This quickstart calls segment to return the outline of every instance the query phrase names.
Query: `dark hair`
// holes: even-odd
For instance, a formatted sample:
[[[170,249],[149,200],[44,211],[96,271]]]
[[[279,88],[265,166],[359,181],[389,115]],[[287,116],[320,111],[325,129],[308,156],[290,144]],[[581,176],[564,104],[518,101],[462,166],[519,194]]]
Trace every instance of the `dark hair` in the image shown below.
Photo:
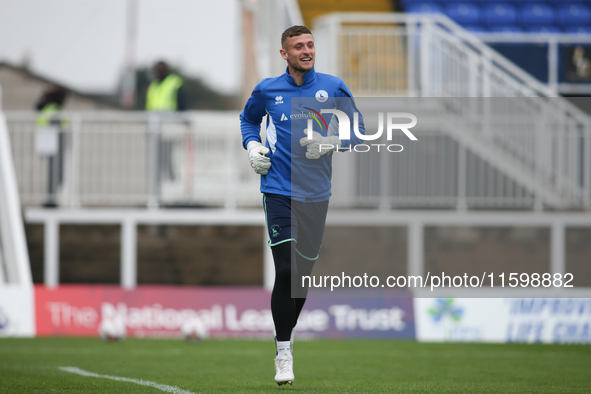
[[[284,43],[285,45],[285,42],[288,38],[297,36],[305,34],[312,34],[311,30],[305,26],[299,25],[295,25],[291,27],[290,27],[284,31],[281,37],[281,42],[282,48],[285,48]]]
[[[45,92],[45,97],[48,102],[56,103],[62,106],[64,103],[67,95],[67,91],[63,88],[59,86],[54,86],[50,88]]]

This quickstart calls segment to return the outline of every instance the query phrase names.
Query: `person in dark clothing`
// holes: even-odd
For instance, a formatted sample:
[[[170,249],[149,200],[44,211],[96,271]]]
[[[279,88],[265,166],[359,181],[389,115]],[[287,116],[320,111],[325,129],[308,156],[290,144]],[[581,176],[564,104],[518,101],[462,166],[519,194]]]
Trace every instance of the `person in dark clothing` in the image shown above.
[[[37,132],[36,135],[36,143],[37,151],[40,155],[48,157],[48,170],[47,197],[44,203],[44,207],[57,207],[57,191],[63,181],[63,170],[64,153],[66,141],[65,139],[64,130],[68,125],[68,121],[59,116],[65,102],[67,95],[67,91],[60,87],[54,86],[45,91],[37,103],[35,107],[39,114],[36,123]]]

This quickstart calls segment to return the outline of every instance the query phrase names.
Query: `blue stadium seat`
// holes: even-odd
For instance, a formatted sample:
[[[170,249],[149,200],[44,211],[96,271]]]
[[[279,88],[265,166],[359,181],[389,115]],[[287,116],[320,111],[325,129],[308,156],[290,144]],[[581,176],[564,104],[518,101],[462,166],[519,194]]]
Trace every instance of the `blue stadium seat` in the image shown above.
[[[545,0],[545,2],[556,7],[570,4],[574,4],[587,5],[587,6],[591,5],[591,0]]]
[[[534,3],[535,4],[539,4],[552,5],[552,0],[511,0],[511,2],[519,6],[521,6],[526,5]],[[563,1],[565,0],[560,0]]]
[[[434,3],[439,5],[442,7],[446,6],[450,1],[444,0],[401,0],[401,3],[405,11],[406,10],[410,7],[413,7],[417,4],[426,3]],[[468,0],[458,0],[455,2],[465,2]]]
[[[426,2],[423,0],[401,0],[400,3],[403,7],[406,10],[408,7],[417,3],[421,3]]]
[[[537,26],[541,25],[550,26],[554,24],[554,18],[553,9],[549,6],[545,4],[536,3],[538,4],[531,4],[523,6],[520,10],[520,21],[523,26]]]
[[[508,26],[517,24],[517,13],[515,7],[510,4],[504,3],[495,4],[489,5],[484,8],[483,17],[485,23],[490,26],[499,25],[503,25]]]
[[[443,6],[447,6],[448,4],[455,3],[472,3],[475,1],[471,0],[432,0],[442,5]]]
[[[566,33],[576,34],[583,35],[591,35],[591,26],[570,26],[563,28],[563,32]]]
[[[487,30],[483,27],[479,25],[473,25],[469,26],[464,26],[464,28],[468,31],[472,33],[485,33],[486,31]]]
[[[591,22],[591,11],[589,7],[584,5],[578,4],[568,4],[558,7],[558,19],[561,26],[565,27],[577,25],[589,25]]]
[[[527,28],[527,32],[531,33],[546,34],[556,34],[561,33],[560,29],[554,26],[531,26]]]
[[[497,25],[489,27],[488,31],[492,33],[504,33],[508,34],[519,33],[523,33],[524,31],[521,27],[513,25]]]
[[[449,5],[446,9],[446,14],[452,19],[458,23],[462,25],[475,25],[479,24],[480,20],[480,8],[470,3],[458,3]]]
[[[403,10],[408,12],[409,7],[410,8],[415,8],[418,4],[429,3],[431,4],[436,3],[434,4],[440,3],[436,0],[400,0],[400,6],[401,4]]]
[[[429,2],[416,2],[411,4],[406,8],[406,12],[413,13],[441,13],[442,9],[440,5],[435,3]]]

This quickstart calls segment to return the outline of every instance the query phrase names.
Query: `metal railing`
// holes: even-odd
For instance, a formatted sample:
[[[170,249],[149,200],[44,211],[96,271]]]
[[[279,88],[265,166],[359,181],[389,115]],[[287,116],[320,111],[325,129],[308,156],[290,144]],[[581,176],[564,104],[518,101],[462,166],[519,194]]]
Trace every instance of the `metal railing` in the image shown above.
[[[544,205],[561,208],[591,208],[591,121],[588,115],[515,65],[443,15],[397,14],[370,14],[352,13],[330,15],[318,19],[315,26],[318,58],[317,70],[341,76],[357,96],[386,96],[452,98],[445,103],[455,115],[453,128],[442,130],[468,150],[513,180],[517,185],[536,197],[538,209]],[[468,99],[477,97],[504,98],[500,100]]]
[[[506,99],[440,99],[422,99],[406,99],[401,106],[420,117],[417,127],[418,142],[410,144],[404,136],[395,136],[391,143],[404,145],[405,152],[380,154],[340,153],[334,156],[333,203],[342,206],[394,208],[410,207],[455,208],[508,208],[531,209],[545,205],[584,208],[586,195],[581,195],[581,184],[589,179],[589,168],[582,165],[588,156],[581,146],[581,141],[590,141],[575,124],[558,134],[551,114],[529,113]],[[41,153],[38,131],[34,126],[35,113],[10,113],[8,122],[21,200],[27,206],[51,205],[70,208],[111,206],[116,207],[250,207],[260,205],[259,180],[249,166],[246,153],[241,146],[237,112],[225,113],[196,113],[189,115],[189,121],[181,122],[158,118],[144,113],[76,113],[62,114],[71,121],[57,135],[57,152],[52,157]],[[516,108],[510,123],[521,127],[510,129],[495,117],[496,109],[512,105]],[[373,104],[358,97],[359,108],[366,115],[366,124],[370,133],[377,128],[375,118],[364,111]],[[468,116],[457,109],[470,106],[476,111]],[[491,114],[483,117],[483,108]],[[580,183],[572,185],[571,178]]]
[[[475,97],[556,96],[556,91],[549,88],[486,45],[483,41],[442,14],[368,13],[334,13],[317,19],[314,26],[314,33],[317,50],[316,70],[342,77],[357,96],[403,96],[440,97],[444,96]],[[491,92],[490,76],[496,76],[499,86]]]
[[[194,113],[192,123],[164,122],[147,114],[133,113],[64,113],[72,121],[62,131],[58,175],[52,176],[51,157],[37,153],[35,139],[38,132],[33,124],[34,113],[12,113],[9,122],[16,171],[22,202],[29,206],[54,205],[70,208],[85,207],[145,207],[174,206],[247,207],[260,205],[259,181],[247,162],[246,153],[241,146],[236,113]],[[341,206],[377,207],[500,208],[532,209],[538,195],[520,185],[471,149],[467,149],[463,137],[452,138],[446,125],[459,122],[443,120],[455,115],[445,111],[438,99],[425,99],[435,105],[429,105],[422,99],[423,107],[435,108],[424,116],[419,112],[420,123],[417,127],[420,143],[408,144],[405,136],[395,136],[391,143],[404,145],[405,152],[384,154],[340,153],[334,156],[335,167],[333,202]],[[375,120],[367,116],[368,130],[376,129]],[[362,111],[372,103],[357,99]],[[574,146],[565,139],[564,146]],[[355,167],[342,170],[342,165]]]
[[[427,230],[435,228],[449,229],[449,227],[470,229],[483,228],[510,228],[517,227],[544,229],[549,232],[549,237],[540,240],[540,249],[548,251],[547,265],[543,266],[543,272],[563,275],[577,266],[577,261],[569,261],[567,250],[567,231],[588,228],[591,218],[589,213],[566,213],[546,212],[533,214],[529,212],[464,212],[423,210],[385,212],[374,210],[330,210],[327,219],[327,226],[353,227],[357,232],[367,228],[380,228],[403,227],[406,231],[406,271],[408,275],[426,276],[426,256],[429,248]],[[270,248],[266,247],[268,241],[263,210],[184,210],[97,209],[73,210],[55,210],[30,208],[25,211],[26,222],[43,224],[45,229],[44,246],[44,284],[49,287],[56,287],[60,284],[59,245],[60,226],[64,224],[92,223],[100,225],[116,224],[121,226],[121,255],[120,262],[121,284],[124,288],[133,289],[137,284],[137,226],[146,224],[185,225],[205,225],[260,226],[265,235],[264,249],[264,287],[271,291],[274,281],[274,267]],[[574,289],[558,288],[513,288],[496,286],[489,289],[443,288],[438,291],[415,289],[415,296],[431,297],[435,296],[502,297],[512,296],[519,297],[565,297],[589,297],[590,287],[576,285]]]
[[[225,207],[250,206],[259,203],[258,178],[249,167],[241,142],[238,112],[193,112],[180,115],[120,112],[82,112],[61,114],[62,126],[54,132],[55,152],[49,152],[41,145],[48,142],[40,137],[40,130],[35,127],[36,114],[31,112],[11,112],[7,114],[20,193],[24,205],[55,205],[65,207],[98,206],[126,206],[147,207],[170,206],[204,206]]]
[[[367,142],[363,148],[355,148],[353,153],[340,153],[333,156],[333,194],[330,204],[345,207],[418,208],[424,207],[449,209],[458,208],[533,209],[541,197],[538,191],[531,191],[514,180],[515,175],[492,164],[484,154],[479,154],[479,148],[486,148],[475,144],[469,133],[460,129],[462,118],[457,115],[447,99],[425,98],[359,98],[355,99],[358,108],[363,115],[367,133],[373,135],[378,127],[377,111],[384,113],[396,109],[414,114],[419,121],[412,130],[419,140],[411,142],[402,132],[394,133],[390,139],[383,134],[380,139]],[[386,146],[394,147],[390,152]],[[375,149],[379,144],[382,150]]]
[[[188,115],[187,122],[155,117],[145,113],[78,113],[62,114],[71,121],[59,133],[57,159],[41,154],[33,113],[10,113],[9,118],[13,154],[21,198],[25,206],[53,205],[70,208],[87,207],[197,207],[248,207],[260,205],[259,178],[250,168],[241,145],[237,113],[226,113],[196,113]],[[421,141],[410,145],[405,136],[396,136],[389,143],[404,145],[404,152],[381,154],[340,153],[334,156],[333,203],[342,206],[394,208],[414,207],[451,208],[509,208],[532,209],[542,196],[535,186],[527,187],[516,181],[512,168],[495,166],[487,156],[487,146],[479,143],[473,134],[451,126],[461,124],[454,110],[458,103],[429,98],[417,99],[414,107],[404,107],[419,116],[420,122],[416,129]],[[581,157],[575,141],[567,134],[554,140],[571,160],[564,168],[583,173],[573,162]],[[525,137],[509,132],[505,139],[509,150],[520,146],[510,142]],[[372,102],[359,98],[358,103],[363,114],[372,107]],[[373,133],[377,119],[367,114],[366,121],[369,132]],[[560,181],[558,166],[548,166],[548,175]],[[526,118],[521,120],[525,125],[532,119]],[[531,159],[534,166],[536,155],[532,153]]]

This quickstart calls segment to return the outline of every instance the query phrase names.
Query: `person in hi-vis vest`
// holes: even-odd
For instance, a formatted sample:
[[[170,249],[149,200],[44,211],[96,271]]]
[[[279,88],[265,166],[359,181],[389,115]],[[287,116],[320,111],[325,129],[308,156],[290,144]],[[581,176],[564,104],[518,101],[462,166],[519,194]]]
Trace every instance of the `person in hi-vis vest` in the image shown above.
[[[159,194],[161,186],[162,180],[175,181],[177,178],[173,165],[173,156],[175,140],[162,134],[164,124],[169,123],[175,124],[182,121],[175,113],[179,111],[183,111],[187,109],[185,95],[182,78],[176,74],[171,72],[167,64],[163,61],[158,61],[153,68],[153,72],[154,78],[148,88],[146,95],[146,110],[152,112],[158,113],[157,129],[152,129],[150,135],[156,145],[156,167],[158,170],[153,183],[155,188],[152,192]]]
[[[159,111],[163,112],[176,111],[182,111],[187,109],[184,91],[182,87],[184,80],[179,76],[170,72],[168,65],[162,61],[158,61],[154,67],[154,73],[155,77],[148,88],[146,96],[146,110],[151,111]]]
[[[67,94],[65,89],[58,87],[52,87],[45,91],[37,103],[36,108],[39,113],[36,122],[35,149],[38,155],[43,156],[48,158],[48,167],[47,196],[43,206],[49,207],[53,207],[57,206],[57,195],[58,189],[63,181],[63,175],[64,153],[66,141],[64,133],[64,129],[68,127],[69,122],[59,115],[64,104]]]

